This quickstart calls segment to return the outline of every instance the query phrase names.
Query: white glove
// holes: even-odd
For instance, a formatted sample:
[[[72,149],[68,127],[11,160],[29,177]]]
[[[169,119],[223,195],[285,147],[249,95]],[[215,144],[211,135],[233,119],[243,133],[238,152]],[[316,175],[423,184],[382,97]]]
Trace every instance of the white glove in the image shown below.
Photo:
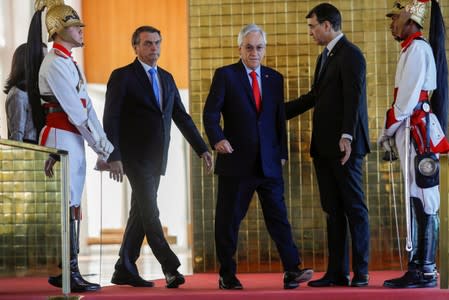
[[[91,145],[92,149],[106,161],[110,154],[114,149],[114,147],[113,146],[105,136],[102,136],[95,144]]]
[[[88,144],[97,154],[102,156],[106,161],[109,155],[114,149],[113,145],[109,141],[106,136],[99,122],[95,121],[95,123],[88,119],[86,123],[82,125],[77,127],[81,134],[87,142]]]
[[[385,151],[390,152],[392,151],[392,147],[390,145],[390,139],[386,139],[388,140],[384,140],[382,144],[382,148],[383,147]]]
[[[114,149],[114,147],[110,141],[104,136],[105,137],[101,137],[100,142],[100,146],[102,150],[103,153],[109,155]]]
[[[387,135],[382,135],[379,139],[378,141],[378,145],[382,147],[383,147],[384,150],[388,152],[395,152],[395,141],[394,137],[386,136]]]

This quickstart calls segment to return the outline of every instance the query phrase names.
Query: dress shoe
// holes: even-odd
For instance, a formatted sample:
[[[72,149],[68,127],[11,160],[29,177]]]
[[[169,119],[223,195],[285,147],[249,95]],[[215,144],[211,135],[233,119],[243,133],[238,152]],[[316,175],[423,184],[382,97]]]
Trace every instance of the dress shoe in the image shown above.
[[[83,278],[79,272],[70,272],[70,288],[71,292],[81,292],[96,291],[101,289],[100,285],[95,283],[91,283],[87,281]],[[62,288],[62,273],[61,275],[55,276],[50,276],[48,279],[49,284],[59,288]]]
[[[233,276],[225,277],[220,276],[219,281],[219,288],[222,289],[235,290],[239,290],[243,289],[243,286],[235,275],[231,275]]]
[[[325,276],[317,280],[310,281],[308,282],[308,286],[313,287],[321,287],[340,286],[349,286],[349,276],[340,276],[336,278],[330,277],[332,276],[325,275]]]
[[[164,273],[167,285],[165,286],[168,288],[178,288],[180,284],[181,285],[185,283],[185,279],[183,275],[177,271],[173,272],[166,272]]]
[[[384,281],[383,287],[396,288],[420,288],[433,287],[437,286],[437,278],[436,274],[433,276],[427,277],[429,276],[424,276],[422,272],[418,270],[408,271],[401,277],[388,280]]]
[[[147,281],[142,278],[138,275],[133,275],[128,273],[122,272],[116,270],[113,275],[111,281],[111,283],[118,285],[129,285],[135,287],[153,287],[154,283],[150,281]]]
[[[299,269],[296,271],[288,271],[284,272],[283,280],[284,282],[284,289],[293,289],[298,287],[300,282],[305,282],[311,279],[313,275],[313,270],[308,268],[304,269]]]
[[[355,274],[351,282],[351,287],[363,287],[368,286],[369,279],[369,275],[367,274]]]

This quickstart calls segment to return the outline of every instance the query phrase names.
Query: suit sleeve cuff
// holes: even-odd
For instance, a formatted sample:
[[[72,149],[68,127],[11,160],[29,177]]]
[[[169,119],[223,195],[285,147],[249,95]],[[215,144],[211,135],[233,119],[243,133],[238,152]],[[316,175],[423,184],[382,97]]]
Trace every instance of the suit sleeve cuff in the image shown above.
[[[342,138],[348,139],[351,143],[353,139],[353,137],[351,135],[344,133],[343,133],[341,137]]]

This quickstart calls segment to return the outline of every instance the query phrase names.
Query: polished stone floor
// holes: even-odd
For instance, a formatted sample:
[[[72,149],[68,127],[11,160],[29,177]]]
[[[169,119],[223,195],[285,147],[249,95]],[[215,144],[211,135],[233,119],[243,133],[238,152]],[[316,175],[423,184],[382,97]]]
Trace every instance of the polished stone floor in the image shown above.
[[[93,246],[89,246],[88,251],[84,251],[85,254],[79,255],[79,265],[81,273],[86,280],[97,283],[103,286],[113,285],[110,282],[114,269],[114,265],[117,260],[120,246],[118,245],[103,245],[100,252],[100,246],[95,245]],[[137,263],[140,275],[143,279],[152,280],[164,278],[160,265],[153,255],[148,245],[142,247],[141,255],[138,260]],[[176,253],[181,263],[181,267],[177,270],[186,275],[192,274],[191,250],[181,249],[175,245],[170,247]]]

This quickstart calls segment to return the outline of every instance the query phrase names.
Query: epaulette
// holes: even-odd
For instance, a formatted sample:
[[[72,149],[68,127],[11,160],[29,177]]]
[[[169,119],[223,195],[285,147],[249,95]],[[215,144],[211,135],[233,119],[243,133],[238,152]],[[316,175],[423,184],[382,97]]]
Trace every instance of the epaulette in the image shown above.
[[[58,56],[62,57],[66,59],[69,57],[63,52],[62,51],[55,48],[52,49],[54,49],[54,53]]]

